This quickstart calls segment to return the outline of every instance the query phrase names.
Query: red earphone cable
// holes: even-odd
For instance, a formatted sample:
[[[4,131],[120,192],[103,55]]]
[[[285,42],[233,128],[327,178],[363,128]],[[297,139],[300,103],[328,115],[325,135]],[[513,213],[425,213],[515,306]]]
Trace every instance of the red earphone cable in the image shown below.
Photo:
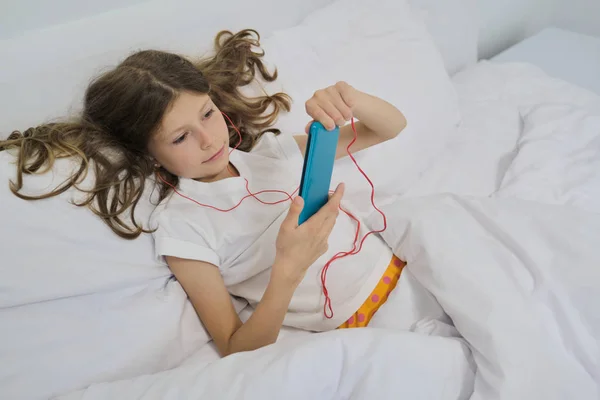
[[[357,139],[357,133],[354,121],[352,118],[351,123],[352,129],[354,133],[354,138],[348,145],[346,149],[347,153],[361,174],[362,174],[369,184],[371,188],[371,202],[373,206],[382,217],[383,219],[383,228],[379,230],[372,230],[366,233],[362,239],[357,250],[356,245],[359,234],[361,225],[359,220],[352,214],[342,209],[350,218],[357,222],[357,227],[355,236],[353,249],[347,252],[339,252],[335,255],[326,263],[321,271],[321,277],[322,289],[325,296],[324,311],[325,318],[333,318],[333,311],[330,298],[326,286],[326,282],[327,272],[330,266],[334,261],[350,255],[358,254],[362,249],[364,243],[368,236],[375,233],[382,233],[387,227],[387,220],[385,214],[376,206],[374,201],[375,189],[373,183],[358,163],[350,151],[350,147],[354,144]]]
[[[353,215],[340,206],[340,210],[357,223],[353,244],[353,248],[349,251],[337,253],[326,263],[321,271],[321,278],[322,290],[325,297],[324,308],[323,312],[326,318],[330,319],[334,316],[330,298],[326,285],[327,271],[333,262],[344,257],[358,254],[361,250],[365,241],[369,235],[383,232],[387,227],[387,222],[385,214],[376,206],[374,201],[375,191],[374,185],[367,175],[362,169],[350,151],[350,147],[357,141],[357,135],[354,119],[351,119],[351,126],[354,133],[354,138],[348,145],[346,149],[347,153],[359,171],[367,181],[371,188],[371,202],[376,211],[383,217],[383,229],[368,231],[357,246],[361,225],[360,221]],[[267,205],[274,205],[293,200],[292,198],[299,189],[299,187],[291,194],[281,190],[263,190],[253,193],[249,190],[249,181],[244,176],[246,191],[249,193],[241,199],[237,204],[230,208],[226,209],[219,208],[211,205],[201,203],[179,192],[176,187],[168,182],[157,171],[157,175],[162,182],[172,188],[176,194],[200,206],[206,207],[221,212],[229,212],[240,206],[245,199],[252,197],[261,203]],[[284,194],[286,198],[273,202],[269,202],[261,200],[256,196],[263,193],[279,193]],[[222,113],[227,119],[239,136],[239,140],[236,146],[230,150],[229,155],[238,148],[242,141],[242,137],[241,133],[226,113]],[[236,176],[228,164],[228,169],[232,176]]]

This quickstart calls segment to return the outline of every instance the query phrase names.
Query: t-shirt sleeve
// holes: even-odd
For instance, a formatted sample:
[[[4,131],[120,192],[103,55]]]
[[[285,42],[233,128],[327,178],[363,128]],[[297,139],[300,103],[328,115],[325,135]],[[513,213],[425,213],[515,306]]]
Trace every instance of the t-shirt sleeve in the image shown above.
[[[290,134],[281,134],[276,137],[277,141],[283,152],[286,156],[286,158],[291,159],[298,158],[302,158],[302,154],[299,149],[298,144],[294,138],[294,136]]]
[[[184,217],[170,212],[166,209],[157,219],[157,229],[154,233],[155,251],[156,257],[172,256],[185,259],[196,260],[206,262],[218,266],[220,265],[220,258],[215,250],[210,246],[205,233]]]
[[[252,153],[272,158],[281,159],[287,159],[302,158],[302,155],[294,138],[291,134],[282,133],[278,135],[276,135],[268,131],[267,133],[263,134],[252,150]]]

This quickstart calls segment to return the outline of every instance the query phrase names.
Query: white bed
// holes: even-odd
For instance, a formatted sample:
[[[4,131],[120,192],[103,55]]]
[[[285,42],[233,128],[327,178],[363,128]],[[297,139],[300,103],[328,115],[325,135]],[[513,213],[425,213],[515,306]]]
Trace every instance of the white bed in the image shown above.
[[[381,198],[392,225],[384,239],[409,262],[397,289],[372,322],[375,328],[318,334],[284,328],[277,344],[260,350],[220,359],[188,304],[179,308],[169,308],[186,302],[180,289],[164,283],[169,271],[147,259],[136,259],[148,243],[137,243],[133,252],[117,241],[100,250],[92,244],[107,240],[102,226],[85,226],[88,238],[77,243],[95,255],[124,252],[124,261],[104,272],[104,265],[78,273],[65,267],[49,273],[41,269],[26,270],[21,277],[8,275],[8,295],[0,298],[1,323],[38,330],[0,332],[0,356],[10,361],[0,368],[0,394],[7,398],[43,398],[75,390],[61,399],[143,398],[148,399],[214,398],[357,399],[386,398],[456,399],[595,399],[599,397],[600,287],[600,252],[595,245],[600,239],[600,102],[597,73],[583,79],[585,68],[598,60],[594,39],[581,37],[580,47],[572,44],[580,36],[550,29],[489,61],[475,62],[476,34],[472,19],[473,1],[466,0],[452,6],[424,0],[413,2],[414,11],[435,27],[430,27],[448,73],[457,72],[451,82],[461,120],[450,136],[425,148],[407,138],[404,169],[411,169],[432,150],[431,161],[414,173],[398,172],[407,189],[400,199]],[[557,69],[550,55],[566,42],[569,48],[583,50]],[[56,202],[48,206],[67,219],[83,219],[81,215]],[[452,11],[462,18],[442,33],[438,21]],[[30,101],[21,96],[13,107],[15,124],[25,118],[21,108]],[[61,327],[47,327],[46,341],[38,337],[48,315]],[[30,220],[46,217],[34,206],[28,206]],[[46,107],[34,115],[43,119],[57,110]],[[87,338],[62,336],[76,329],[91,336]],[[248,318],[251,309],[240,302],[241,318]],[[146,332],[153,325],[140,325],[155,316],[156,332]],[[25,248],[22,240],[5,237],[16,248]],[[367,153],[359,160],[367,170],[372,160]],[[32,285],[30,276],[45,276],[43,284]],[[289,126],[297,125],[296,115],[282,121]],[[418,119],[420,111],[408,105],[408,111]],[[18,224],[21,220],[6,213],[9,223]],[[444,119],[453,119],[453,110],[444,110]],[[107,338],[124,346],[104,346]],[[22,204],[7,197],[9,208]],[[300,97],[305,88],[289,87]],[[420,87],[406,82],[408,93]],[[154,348],[156,342],[168,348],[169,352]],[[119,289],[119,297],[110,297],[110,291]],[[14,84],[5,79],[1,83],[12,89]],[[316,10],[327,2],[313,2]],[[20,339],[13,349],[7,342]],[[14,272],[0,268],[2,276]]]
[[[530,91],[551,82],[556,92],[576,93],[574,97],[592,98],[599,93],[600,77],[600,39],[555,28],[548,28],[508,49],[490,60],[482,60],[477,65],[466,68],[453,76],[453,83],[458,93],[461,105],[462,126],[458,134],[450,140],[447,150],[438,161],[436,170],[425,175],[412,190],[411,194],[420,195],[446,191],[468,195],[490,195],[499,189],[505,171],[511,163],[522,122],[520,108],[537,100]],[[504,71],[493,66],[509,64]]]

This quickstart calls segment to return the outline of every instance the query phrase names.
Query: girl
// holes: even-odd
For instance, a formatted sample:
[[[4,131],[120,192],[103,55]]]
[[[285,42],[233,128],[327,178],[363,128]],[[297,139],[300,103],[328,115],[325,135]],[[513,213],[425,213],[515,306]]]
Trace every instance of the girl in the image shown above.
[[[262,64],[257,31],[245,30],[235,34],[225,31],[216,35],[214,56],[193,63],[178,55],[157,51],[140,51],[128,57],[120,65],[93,81],[86,92],[82,116],[70,122],[48,124],[11,134],[6,141],[0,141],[0,148],[17,150],[17,177],[10,187],[17,196],[30,200],[58,195],[82,181],[89,167],[94,171],[95,184],[86,201],[77,205],[86,206],[102,218],[116,234],[131,240],[143,233],[154,232],[157,256],[164,257],[189,298],[222,355],[259,348],[275,341],[283,324],[316,331],[365,325],[394,287],[403,265],[377,235],[369,236],[358,254],[336,260],[325,289],[320,279],[325,263],[339,252],[353,249],[356,223],[344,213],[338,215],[345,188],[340,184],[326,206],[301,226],[296,223],[304,202],[293,194],[298,186],[307,136],[280,135],[272,126],[280,110],[290,111],[290,99],[284,93],[247,98],[238,89],[254,80],[257,70],[265,81],[275,81],[277,73],[270,74]],[[306,113],[329,129],[341,126],[337,158],[343,158],[355,132],[347,122],[356,117],[357,140],[352,147],[353,153],[395,137],[407,125],[403,114],[389,103],[360,91],[343,81],[317,91],[306,103]],[[42,173],[52,167],[55,158],[76,157],[82,161],[69,180],[49,193],[35,198],[21,193],[23,174]],[[137,223],[134,213],[148,182],[158,187],[159,204],[153,215],[150,229]],[[230,295],[246,298],[256,309],[247,322],[242,323],[233,307]],[[352,210],[352,198],[345,199],[343,208]]]

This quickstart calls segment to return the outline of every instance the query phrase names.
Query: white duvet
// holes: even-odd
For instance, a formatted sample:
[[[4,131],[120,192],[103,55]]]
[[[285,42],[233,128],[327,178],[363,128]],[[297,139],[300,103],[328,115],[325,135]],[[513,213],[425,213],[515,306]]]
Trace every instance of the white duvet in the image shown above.
[[[171,370],[126,380],[96,384],[61,398],[70,399],[142,398],[147,399],[217,398],[222,399],[360,399],[389,398],[434,399],[599,399],[600,274],[600,99],[588,92],[549,78],[530,66],[481,64],[455,78],[464,118],[459,137],[454,138],[444,154],[410,193],[384,205],[389,227],[383,237],[408,264],[398,286],[371,323],[376,328],[297,336],[288,331],[276,345],[218,360],[212,348],[202,348],[202,354]]]

